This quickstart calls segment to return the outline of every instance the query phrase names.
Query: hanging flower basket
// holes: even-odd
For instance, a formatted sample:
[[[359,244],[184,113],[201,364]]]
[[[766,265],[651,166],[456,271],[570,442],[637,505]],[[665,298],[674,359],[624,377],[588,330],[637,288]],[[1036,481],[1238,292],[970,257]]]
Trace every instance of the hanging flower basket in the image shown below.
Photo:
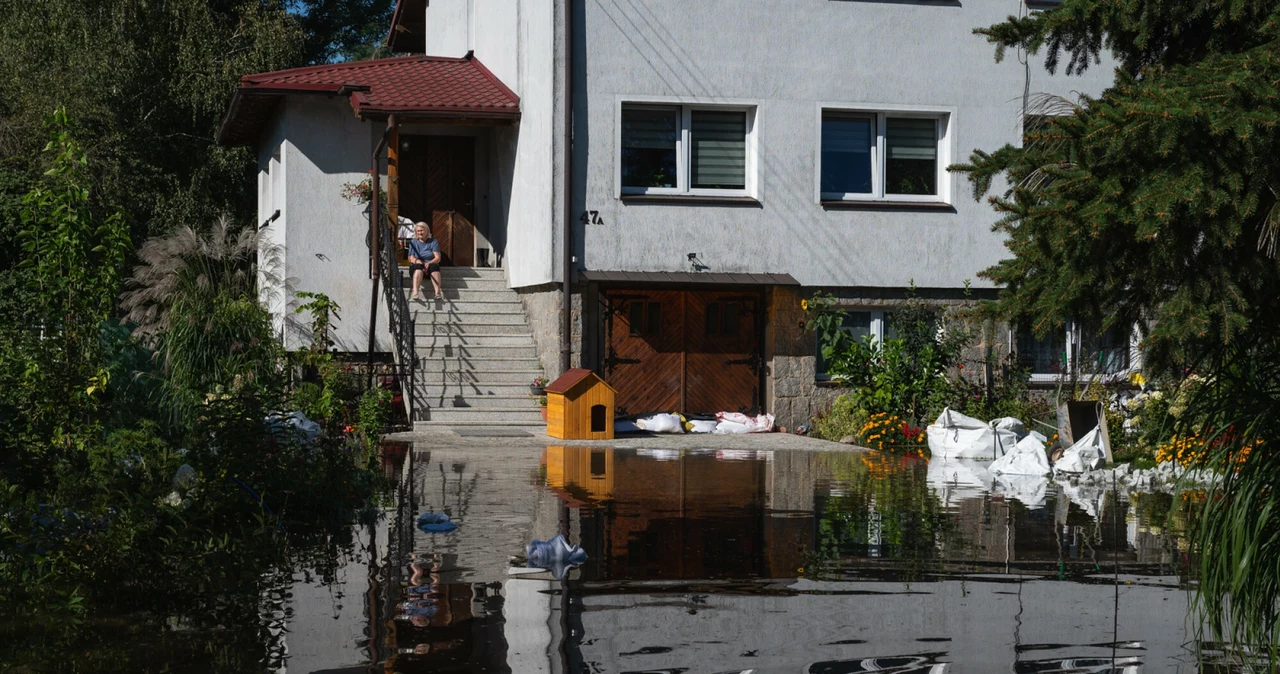
[[[368,177],[357,183],[344,183],[341,190],[341,196],[345,199],[356,202],[360,204],[367,204],[372,200],[373,186],[372,180],[374,179],[370,171]]]

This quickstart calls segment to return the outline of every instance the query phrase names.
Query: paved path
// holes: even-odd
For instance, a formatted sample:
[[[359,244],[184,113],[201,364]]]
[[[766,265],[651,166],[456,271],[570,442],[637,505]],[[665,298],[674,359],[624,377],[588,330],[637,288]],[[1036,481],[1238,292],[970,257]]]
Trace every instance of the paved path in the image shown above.
[[[792,434],[772,433],[725,435],[703,434],[623,434],[612,440],[587,441],[554,439],[546,435],[544,427],[494,428],[493,433],[509,433],[514,430],[526,433],[520,437],[475,435],[486,431],[472,427],[460,428],[458,433],[446,426],[424,428],[420,426],[413,432],[396,433],[386,436],[386,440],[397,442],[412,442],[420,448],[447,446],[453,448],[465,447],[509,449],[543,448],[549,445],[560,446],[582,446],[615,448],[682,449],[796,450],[815,451],[870,451],[863,448]]]

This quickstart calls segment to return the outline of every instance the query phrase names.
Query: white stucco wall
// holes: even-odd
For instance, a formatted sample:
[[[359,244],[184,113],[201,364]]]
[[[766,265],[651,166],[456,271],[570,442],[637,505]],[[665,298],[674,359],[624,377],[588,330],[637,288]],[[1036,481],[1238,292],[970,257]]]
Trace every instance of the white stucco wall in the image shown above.
[[[818,204],[816,164],[820,150],[819,110],[824,102],[871,107],[916,106],[951,112],[951,162],[965,161],[974,147],[992,150],[1019,139],[1024,70],[1011,50],[1005,62],[996,65],[992,46],[971,31],[1019,12],[1018,2],[896,2],[760,0],[602,0],[581,4],[585,60],[576,64],[578,98],[574,162],[586,172],[575,184],[575,210],[598,210],[604,225],[576,226],[581,268],[604,270],[688,270],[687,253],[694,252],[715,272],[789,272],[804,285],[960,287],[966,279],[985,286],[975,275],[1006,255],[1000,240],[990,229],[997,217],[985,202],[974,202],[967,179],[952,175],[949,186],[954,213],[902,209],[827,210]],[[759,207],[694,204],[624,204],[618,197],[615,173],[618,159],[617,119],[620,100],[741,101],[757,107]],[[1049,77],[1040,58],[1031,61],[1029,91],[1098,93],[1113,77],[1109,65],[1094,66],[1084,78]]]
[[[287,177],[284,190],[288,209],[272,226],[282,232],[286,255],[286,300],[272,310],[283,323],[287,347],[294,350],[310,344],[310,314],[295,315],[293,311],[300,303],[295,294],[300,291],[325,293],[341,307],[340,316],[334,325],[334,344],[339,351],[361,352],[368,348],[368,328],[372,283],[369,277],[368,218],[364,206],[341,198],[342,184],[359,182],[367,176],[371,154],[380,135],[375,133],[375,125],[356,120],[347,101],[341,97],[297,96],[286,98],[281,119]],[[380,292],[375,347],[381,351],[391,351],[385,302]]]
[[[493,135],[491,189],[494,223],[506,222],[505,236],[495,233],[507,272],[507,279],[513,288],[552,282],[557,277],[555,220],[559,201],[555,195],[555,163],[553,134],[561,127],[555,114],[556,68],[557,57],[555,0],[433,0],[427,10],[426,54],[433,56],[462,56],[470,50],[488,69],[520,97],[520,123],[514,127],[497,127]]]
[[[277,116],[273,121],[268,132],[258,147],[258,208],[256,226],[260,227],[259,248],[259,299],[272,315],[274,335],[283,335],[285,326],[284,316],[288,295],[286,289],[284,264],[285,230],[284,223],[288,205],[285,191],[286,175],[284,143],[285,133],[282,116]],[[263,229],[262,224],[267,222],[278,209],[281,215]]]

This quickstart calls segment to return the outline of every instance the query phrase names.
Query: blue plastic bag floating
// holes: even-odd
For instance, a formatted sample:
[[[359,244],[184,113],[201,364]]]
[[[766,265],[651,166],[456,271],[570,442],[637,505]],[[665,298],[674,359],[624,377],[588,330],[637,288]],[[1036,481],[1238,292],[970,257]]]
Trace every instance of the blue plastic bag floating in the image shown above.
[[[457,529],[458,525],[451,521],[450,517],[444,513],[435,513],[427,512],[419,516],[417,523],[418,528],[426,533],[446,533],[451,532]]]
[[[562,579],[568,570],[582,565],[587,559],[586,553],[578,546],[571,546],[562,534],[547,541],[535,540],[526,546],[526,554],[527,562],[530,567],[541,568],[551,571],[556,579]]]

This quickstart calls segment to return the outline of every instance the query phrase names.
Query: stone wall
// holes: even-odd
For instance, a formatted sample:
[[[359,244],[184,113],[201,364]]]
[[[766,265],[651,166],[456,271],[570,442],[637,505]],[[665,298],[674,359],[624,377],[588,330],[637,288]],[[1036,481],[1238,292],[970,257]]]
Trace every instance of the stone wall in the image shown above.
[[[528,323],[531,328],[538,355],[546,376],[553,380],[560,375],[560,335],[561,327],[562,293],[560,284],[551,283],[515,289],[521,299]],[[571,367],[582,367],[582,328],[583,322],[582,309],[583,289],[575,288],[572,297],[572,344]]]
[[[766,336],[766,354],[770,355],[767,385],[768,409],[775,414],[777,423],[790,430],[799,425],[811,423],[814,416],[828,409],[841,392],[839,385],[816,381],[816,336],[804,330],[805,314],[801,302],[813,295],[813,289],[803,288],[775,287],[770,292],[769,324]],[[978,300],[986,299],[993,293],[967,294],[959,289],[916,289],[917,296],[948,311],[953,319],[961,321],[976,334],[974,342],[967,347],[962,357],[966,365],[966,375],[981,381],[987,374],[983,365],[989,346],[993,366],[998,365],[1010,352],[1007,326],[1003,324],[983,326],[978,320],[959,316],[960,310],[973,308]],[[908,296],[908,289],[866,288],[823,289],[838,298],[838,303],[853,308],[890,308],[903,304]]]

